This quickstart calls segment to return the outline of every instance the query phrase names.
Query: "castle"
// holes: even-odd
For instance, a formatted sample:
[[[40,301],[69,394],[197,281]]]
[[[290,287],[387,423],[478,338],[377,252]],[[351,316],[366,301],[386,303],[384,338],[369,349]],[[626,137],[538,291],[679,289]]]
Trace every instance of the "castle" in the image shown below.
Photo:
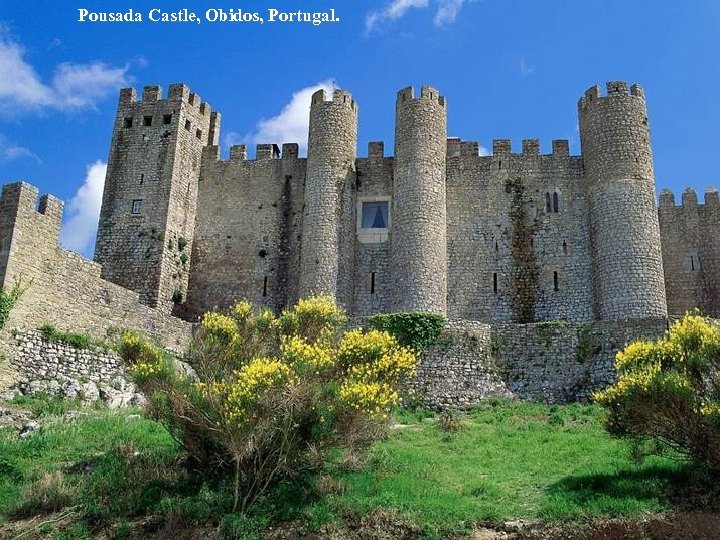
[[[245,145],[232,146],[228,160],[219,159],[220,115],[182,84],[172,85],[164,99],[158,86],[146,86],[139,100],[134,89],[122,89],[113,130],[94,262],[57,246],[64,203],[49,194],[38,199],[38,189],[22,181],[5,185],[0,198],[0,285],[7,288],[20,278],[28,287],[12,311],[0,342],[0,350],[18,373],[73,374],[90,368],[57,359],[54,351],[37,355],[35,330],[46,323],[106,340],[118,328],[136,327],[179,354],[187,348],[197,316],[208,309],[227,309],[238,297],[278,310],[311,293],[332,294],[354,319],[378,312],[427,311],[446,314],[451,344],[427,353],[412,384],[429,406],[468,405],[493,394],[556,402],[585,398],[614,379],[614,353],[632,339],[660,337],[671,319],[695,307],[716,318],[720,312],[720,196],[710,189],[700,205],[693,190],[686,190],[678,207],[671,192],[662,191],[657,205],[645,94],[640,86],[610,81],[604,96],[596,85],[585,92],[578,104],[582,156],[570,156],[568,141],[554,140],[551,154],[541,154],[538,139],[524,140],[521,153],[513,152],[509,140],[493,140],[492,156],[480,155],[478,143],[447,137],[445,98],[434,88],[423,87],[418,97],[410,87],[397,93],[394,157],[386,157],[383,142],[370,142],[367,157],[356,156],[358,105],[346,91],[318,92],[312,97],[307,158],[300,158],[297,144],[260,144],[254,160],[248,160]]]
[[[370,142],[367,157],[356,156],[358,106],[349,93],[335,89],[331,97],[320,91],[312,96],[307,160],[298,156],[298,144],[259,144],[255,160],[248,160],[245,145],[231,147],[228,161],[219,159],[220,115],[183,85],[172,85],[165,100],[158,86],[146,86],[139,101],[133,89],[122,90],[113,132],[95,255],[104,279],[139,293],[142,303],[192,319],[208,309],[225,308],[240,296],[277,310],[310,293],[330,293],[354,316],[391,311],[433,311],[455,319],[504,322],[615,320],[678,315],[695,306],[717,315],[720,278],[720,248],[714,240],[720,232],[720,199],[710,190],[700,206],[691,190],[684,193],[682,207],[676,207],[671,193],[663,193],[656,209],[651,143],[644,93],[640,86],[611,81],[604,96],[595,85],[578,102],[582,156],[569,156],[567,140],[552,141],[552,154],[541,154],[538,140],[523,140],[522,153],[514,153],[508,140],[493,140],[492,156],[480,156],[477,143],[446,137],[447,102],[435,88],[423,87],[417,97],[409,87],[397,94],[394,157],[385,156],[383,142]]]

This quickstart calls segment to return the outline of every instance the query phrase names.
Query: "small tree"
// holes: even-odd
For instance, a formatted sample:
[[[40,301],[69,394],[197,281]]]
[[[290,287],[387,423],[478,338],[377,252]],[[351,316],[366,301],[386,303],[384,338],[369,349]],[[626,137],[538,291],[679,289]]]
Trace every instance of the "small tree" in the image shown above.
[[[595,395],[595,400],[608,410],[606,426],[610,434],[631,439],[642,456],[670,449],[714,470],[720,471],[720,329],[715,321],[693,314],[688,314],[673,325],[662,339],[656,342],[636,341],[617,354],[615,364],[618,374],[618,382]]]
[[[138,385],[148,397],[151,413],[165,424],[173,435],[205,471],[233,470],[234,476],[235,506],[243,510],[280,479],[323,464],[326,451],[331,447],[362,448],[381,433],[391,410],[401,400],[397,390],[400,381],[414,372],[417,360],[410,350],[399,345],[396,339],[386,332],[353,330],[343,333],[345,315],[329,297],[314,297],[302,301],[276,318],[269,310],[254,311],[250,302],[238,302],[228,314],[209,312],[204,315],[187,356],[197,375],[196,380],[174,371],[171,357],[135,332],[126,332],[121,337],[119,349]]]

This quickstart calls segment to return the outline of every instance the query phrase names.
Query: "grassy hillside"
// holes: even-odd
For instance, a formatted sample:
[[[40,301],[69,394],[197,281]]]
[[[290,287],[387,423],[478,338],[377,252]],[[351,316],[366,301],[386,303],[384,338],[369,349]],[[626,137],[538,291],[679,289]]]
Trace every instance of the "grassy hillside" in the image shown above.
[[[143,417],[139,411],[88,410],[68,420],[64,406],[51,402],[36,401],[17,405],[33,409],[40,415],[41,429],[26,440],[19,440],[16,429],[0,428],[0,537],[26,533],[22,538],[120,538],[160,536],[169,522],[179,529],[204,526],[209,534],[227,538],[257,538],[280,523],[292,522],[295,534],[337,529],[364,516],[389,512],[400,521],[413,524],[417,538],[445,538],[470,533],[477,524],[501,524],[510,520],[536,520],[546,522],[580,521],[608,517],[634,517],[670,509],[683,501],[711,509],[717,500],[711,480],[679,461],[656,459],[634,464],[624,443],[610,438],[602,430],[600,409],[592,406],[574,405],[560,407],[492,401],[461,418],[439,418],[427,412],[398,412],[387,439],[373,446],[365,462],[354,456],[336,455],[325,474],[282,484],[246,516],[231,515],[230,486],[221,481],[208,482],[190,471],[177,445],[160,425]]]

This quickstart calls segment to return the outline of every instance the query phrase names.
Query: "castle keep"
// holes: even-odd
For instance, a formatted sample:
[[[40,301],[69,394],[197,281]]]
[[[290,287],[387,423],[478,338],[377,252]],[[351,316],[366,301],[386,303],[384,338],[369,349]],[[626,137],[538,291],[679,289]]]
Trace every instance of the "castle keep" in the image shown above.
[[[695,307],[714,317],[720,316],[720,200],[716,190],[706,191],[703,205],[691,189],[684,192],[679,206],[671,192],[663,191],[656,206],[652,151],[644,92],[640,86],[611,81],[604,92],[594,85],[578,103],[582,155],[571,157],[567,140],[552,140],[552,153],[542,154],[538,139],[524,140],[521,151],[513,151],[509,140],[493,140],[492,155],[480,155],[478,143],[447,137],[447,101],[437,90],[425,86],[416,95],[410,87],[397,93],[394,155],[386,157],[383,142],[370,142],[367,157],[357,157],[358,105],[347,91],[317,92],[311,99],[307,158],[300,158],[297,144],[259,144],[251,161],[243,144],[231,147],[228,160],[219,158],[220,115],[182,84],[172,85],[165,97],[158,86],[146,86],[140,99],[133,88],[122,90],[113,130],[94,262],[58,247],[63,202],[45,194],[37,205],[38,190],[22,181],[4,186],[0,200],[0,285],[10,287],[19,276],[30,286],[12,311],[0,347],[18,373],[74,374],[90,368],[57,361],[52,351],[38,355],[34,330],[46,323],[106,340],[114,328],[139,328],[172,350],[185,351],[197,316],[209,309],[225,309],[241,298],[278,310],[313,292],[333,295],[354,319],[378,312],[428,311],[446,314],[451,343],[428,352],[412,385],[429,406],[468,405],[490,395],[510,395],[553,402],[584,399],[614,380],[613,359],[616,351],[635,338],[659,338],[671,318]],[[16,340],[18,351],[6,350]]]
[[[207,309],[226,308],[240,296],[277,310],[312,292],[332,294],[354,316],[391,311],[435,311],[454,319],[503,322],[615,320],[676,315],[694,306],[716,315],[720,257],[716,243],[705,241],[720,231],[718,193],[708,192],[703,206],[689,190],[677,208],[670,193],[663,193],[656,209],[652,153],[644,92],[640,86],[611,81],[604,95],[595,85],[578,102],[582,156],[569,156],[567,140],[553,140],[551,154],[541,154],[539,140],[523,140],[522,152],[514,152],[508,140],[494,140],[491,156],[480,156],[477,143],[447,137],[447,102],[435,88],[403,89],[397,94],[394,156],[385,156],[383,142],[370,143],[367,157],[357,157],[358,105],[347,92],[336,90],[331,97],[321,90],[312,97],[307,159],[298,157],[298,144],[259,144],[255,160],[248,160],[245,146],[232,146],[228,160],[219,158],[220,115],[183,85],[172,85],[164,99],[158,86],[146,87],[139,101],[133,89],[122,90],[112,138],[95,258],[105,279],[139,293],[142,303],[192,319]]]

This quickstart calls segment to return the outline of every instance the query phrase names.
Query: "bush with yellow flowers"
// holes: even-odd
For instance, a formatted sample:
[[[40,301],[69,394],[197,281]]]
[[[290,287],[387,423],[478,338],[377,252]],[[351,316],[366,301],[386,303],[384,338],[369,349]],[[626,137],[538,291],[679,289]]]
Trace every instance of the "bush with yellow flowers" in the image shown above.
[[[631,440],[640,455],[670,451],[681,454],[712,469],[720,471],[720,328],[717,322],[693,313],[672,324],[663,339],[656,342],[638,341],[630,344],[617,354],[615,365],[618,375],[617,383],[595,394],[595,400],[607,409],[606,427],[611,434]]]
[[[277,481],[323,463],[322,456],[333,447],[356,451],[363,448],[381,433],[393,408],[400,402],[399,385],[416,370],[416,355],[387,332],[354,330],[344,332],[345,314],[330,297],[317,296],[304,299],[277,317],[268,309],[256,310],[249,302],[241,301],[226,313],[209,312],[203,315],[185,359],[193,368],[196,376],[190,377],[174,372],[171,358],[161,349],[134,332],[123,333],[118,347],[138,385],[148,397],[150,412],[167,426],[172,435],[183,445],[194,465],[209,473],[233,473],[236,506],[243,510]]]

